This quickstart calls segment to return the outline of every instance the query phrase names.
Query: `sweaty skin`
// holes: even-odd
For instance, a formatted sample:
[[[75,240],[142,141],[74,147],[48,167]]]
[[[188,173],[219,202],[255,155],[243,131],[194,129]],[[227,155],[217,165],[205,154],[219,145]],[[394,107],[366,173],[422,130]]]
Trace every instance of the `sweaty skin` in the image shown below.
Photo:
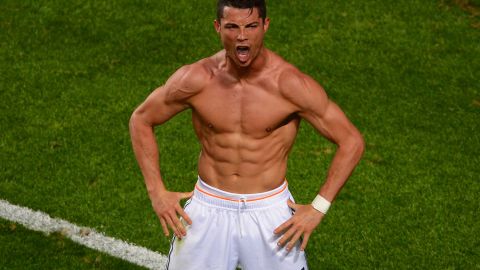
[[[130,129],[134,151],[142,172],[153,207],[159,218],[166,236],[169,232],[168,226],[179,237],[186,236],[186,231],[178,215],[191,225],[191,221],[179,204],[179,200],[190,197],[192,193],[169,192],[165,187],[160,172],[158,153],[153,127],[164,123],[180,112],[191,109],[194,129],[202,148],[198,162],[198,174],[207,184],[225,191],[244,194],[264,192],[282,185],[286,175],[288,155],[294,142],[301,118],[308,121],[316,130],[338,146],[326,180],[318,193],[331,202],[341,189],[361,157],[364,147],[362,137],[337,105],[330,101],[322,87],[314,80],[263,46],[263,39],[269,25],[269,19],[261,20],[256,7],[252,10],[226,7],[221,22],[215,20],[215,27],[224,46],[224,50],[190,65],[183,66],[170,77],[165,84],[154,91],[134,112],[130,121]],[[306,247],[309,236],[324,216],[310,205],[287,203],[297,211],[294,216],[276,229],[275,233],[283,234],[278,244],[290,249],[303,235],[302,250]]]

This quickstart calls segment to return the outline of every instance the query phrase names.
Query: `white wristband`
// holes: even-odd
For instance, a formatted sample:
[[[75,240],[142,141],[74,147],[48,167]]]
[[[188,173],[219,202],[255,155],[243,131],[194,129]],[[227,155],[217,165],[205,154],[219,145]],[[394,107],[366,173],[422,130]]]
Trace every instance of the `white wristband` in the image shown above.
[[[331,204],[331,202],[330,202],[323,197],[317,194],[316,198],[315,198],[311,204],[315,209],[324,214],[326,214]]]

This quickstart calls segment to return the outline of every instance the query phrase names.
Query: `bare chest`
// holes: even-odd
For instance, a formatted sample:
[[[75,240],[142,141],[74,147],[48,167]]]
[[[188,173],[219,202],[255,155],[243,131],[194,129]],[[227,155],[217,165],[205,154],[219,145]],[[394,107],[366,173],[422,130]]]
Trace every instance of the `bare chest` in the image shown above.
[[[194,117],[199,125],[214,129],[218,132],[230,132],[252,134],[250,135],[269,133],[291,121],[294,113],[293,106],[280,94],[276,85],[267,80],[254,83],[243,82],[233,83],[227,83],[218,79],[213,79],[204,90],[192,100],[192,105]]]

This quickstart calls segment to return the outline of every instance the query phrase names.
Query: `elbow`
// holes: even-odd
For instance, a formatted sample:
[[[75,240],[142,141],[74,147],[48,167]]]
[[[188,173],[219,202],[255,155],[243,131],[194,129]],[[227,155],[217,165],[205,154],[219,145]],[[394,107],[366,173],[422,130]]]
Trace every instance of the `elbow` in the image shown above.
[[[365,142],[362,135],[359,132],[353,136],[352,137],[350,145],[350,150],[352,154],[357,161],[359,161],[363,155],[363,154],[365,151]]]
[[[129,120],[129,130],[131,135],[132,135],[140,128],[142,123],[144,123],[143,119],[142,121],[142,115],[137,108],[132,114]]]
[[[136,121],[138,121],[138,117],[137,110],[135,110],[130,117],[129,122],[129,130],[131,134],[135,126]]]
[[[357,137],[355,140],[355,152],[358,157],[359,160],[363,155],[365,151],[366,145],[365,147],[365,142],[363,136],[360,134],[359,133]]]
[[[340,148],[342,148],[348,153],[352,156],[352,158],[358,162],[361,158],[362,157],[365,150],[365,142],[361,134],[360,133],[356,133],[348,138],[345,142],[344,141],[343,148],[340,144]]]
[[[137,108],[132,114],[129,120],[129,130],[131,137],[132,137],[137,135],[135,134],[148,132],[154,129],[155,124],[153,124],[148,116],[143,109],[139,108]]]

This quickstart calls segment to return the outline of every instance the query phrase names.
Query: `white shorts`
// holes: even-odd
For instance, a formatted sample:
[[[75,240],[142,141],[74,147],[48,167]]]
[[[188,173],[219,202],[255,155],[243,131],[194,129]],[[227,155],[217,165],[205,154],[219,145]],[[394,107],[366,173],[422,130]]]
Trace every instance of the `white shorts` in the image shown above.
[[[166,270],[235,270],[237,266],[244,270],[264,270],[268,269],[283,270],[308,270],[304,251],[300,251],[300,242],[289,252],[277,246],[280,236],[273,233],[276,228],[292,216],[292,212],[287,203],[287,199],[292,198],[285,181],[280,187],[267,192],[254,194],[238,194],[226,192],[210,186],[205,183],[199,177],[193,196],[185,205],[185,211],[192,220],[192,225],[187,226],[187,235],[183,239],[173,238]]]

